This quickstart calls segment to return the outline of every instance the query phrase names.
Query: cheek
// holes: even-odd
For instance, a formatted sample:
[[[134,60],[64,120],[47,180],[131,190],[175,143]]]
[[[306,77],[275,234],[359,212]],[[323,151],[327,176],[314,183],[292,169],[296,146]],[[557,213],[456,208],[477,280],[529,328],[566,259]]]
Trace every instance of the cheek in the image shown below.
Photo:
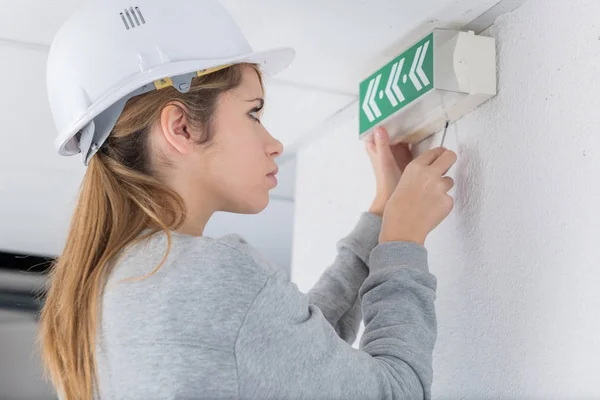
[[[209,190],[223,202],[224,211],[246,214],[255,214],[260,212],[269,204],[269,191],[272,186],[266,175],[265,155],[260,153],[260,150],[245,147],[240,144],[227,149],[222,148],[212,155],[210,164],[207,169],[209,172],[207,177],[209,184],[200,190]]]
[[[266,189],[268,190],[269,182],[266,176],[270,167],[268,158],[265,153],[264,144],[262,140],[261,126],[256,122],[252,121],[249,116],[238,116],[234,112],[227,117],[219,119],[215,126],[215,135],[212,139],[210,151],[210,179],[222,196],[229,198],[237,196],[239,194],[254,197],[253,192],[258,196]]]
[[[215,178],[217,185],[229,191],[248,191],[263,183],[261,178],[264,173],[265,163],[264,154],[261,154],[262,150],[256,143],[240,139],[240,141],[222,147],[212,156],[211,175]]]

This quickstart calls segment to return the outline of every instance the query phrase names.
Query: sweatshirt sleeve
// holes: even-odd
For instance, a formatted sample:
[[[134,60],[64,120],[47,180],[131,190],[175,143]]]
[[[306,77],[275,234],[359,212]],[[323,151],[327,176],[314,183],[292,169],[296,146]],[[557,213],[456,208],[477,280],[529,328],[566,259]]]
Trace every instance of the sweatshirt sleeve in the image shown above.
[[[333,264],[326,269],[313,287],[307,294],[311,303],[319,307],[326,319],[342,339],[351,344],[355,341],[362,317],[361,308],[361,303],[358,291],[368,274],[368,261],[370,252],[374,249],[378,242],[382,220],[380,216],[367,212],[361,214],[357,224],[350,234],[342,239],[337,244],[337,254]]]
[[[239,395],[240,399],[284,400],[289,399],[362,399],[431,399],[432,369],[432,354],[437,335],[436,319],[434,305],[437,278],[428,271],[426,250],[417,244],[401,242],[379,244],[372,252],[370,258],[370,272],[359,290],[365,322],[365,331],[361,337],[359,350],[354,348],[339,336],[318,307],[310,303],[308,296],[300,291],[295,283],[288,281],[282,272],[277,272],[268,278],[250,306],[238,333],[235,348]]]

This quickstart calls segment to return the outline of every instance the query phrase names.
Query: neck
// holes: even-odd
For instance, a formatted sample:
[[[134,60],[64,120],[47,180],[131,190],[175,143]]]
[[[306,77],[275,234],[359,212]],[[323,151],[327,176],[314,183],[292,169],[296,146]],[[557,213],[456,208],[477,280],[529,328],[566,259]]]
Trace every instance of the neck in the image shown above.
[[[214,211],[207,209],[202,209],[200,206],[195,209],[189,208],[184,223],[175,231],[178,233],[193,236],[203,236],[205,228]]]
[[[194,165],[183,165],[178,168],[174,168],[168,171],[164,178],[164,183],[181,196],[186,208],[186,215],[183,224],[175,230],[178,233],[193,236],[203,236],[205,228],[209,220],[216,211],[218,211],[220,201],[212,189],[210,184],[204,181],[201,176],[188,172],[194,169]]]

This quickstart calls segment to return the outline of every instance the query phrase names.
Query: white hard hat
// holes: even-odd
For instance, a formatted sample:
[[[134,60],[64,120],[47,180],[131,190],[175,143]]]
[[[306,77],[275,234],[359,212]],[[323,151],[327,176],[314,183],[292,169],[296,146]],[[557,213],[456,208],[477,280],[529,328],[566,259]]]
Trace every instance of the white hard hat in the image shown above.
[[[60,155],[67,156],[82,153],[85,166],[106,139],[114,126],[127,101],[134,96],[171,85],[184,94],[189,90],[192,78],[238,63],[245,62],[258,64],[265,75],[272,75],[286,68],[295,57],[295,49],[288,47],[277,48],[268,51],[254,52],[232,17],[216,0],[136,0],[134,4],[128,0],[88,0],[73,14],[59,30],[53,40],[47,62],[47,87],[50,106],[58,134],[54,144]]]

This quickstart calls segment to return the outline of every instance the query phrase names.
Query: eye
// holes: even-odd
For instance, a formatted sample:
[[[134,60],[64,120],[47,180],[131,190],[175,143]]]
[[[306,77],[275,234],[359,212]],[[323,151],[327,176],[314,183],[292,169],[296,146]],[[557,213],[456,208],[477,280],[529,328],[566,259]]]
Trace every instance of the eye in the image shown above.
[[[261,122],[259,118],[258,117],[258,112],[262,109],[260,108],[256,108],[249,112],[249,114],[253,120],[254,119],[255,121],[260,123]]]

